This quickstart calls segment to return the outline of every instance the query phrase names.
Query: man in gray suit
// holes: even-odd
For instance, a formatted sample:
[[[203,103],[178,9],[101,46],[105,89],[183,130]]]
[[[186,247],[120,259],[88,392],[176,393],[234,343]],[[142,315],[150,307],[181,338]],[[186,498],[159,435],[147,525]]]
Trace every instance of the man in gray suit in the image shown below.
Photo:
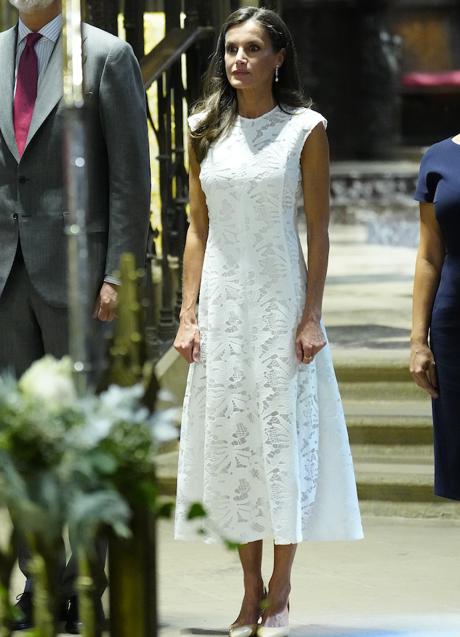
[[[68,352],[66,221],[64,198],[62,68],[62,21],[60,0],[9,0],[19,11],[19,24],[0,35],[0,313],[0,369],[10,369],[19,375],[35,360],[48,353],[60,358]],[[130,46],[115,37],[88,25],[83,26],[83,55],[88,128],[88,158],[89,202],[87,222],[91,300],[94,304],[94,328],[113,319],[117,300],[116,273],[121,255],[128,251],[135,255],[138,266],[144,267],[150,203],[150,170],[144,92],[139,67]],[[67,632],[79,632],[77,603],[74,586],[76,570],[72,559],[63,572],[57,595],[67,609]],[[28,628],[31,624],[32,583],[28,576],[27,559],[20,555],[20,565],[27,578],[25,593],[18,604],[25,616],[15,628]]]

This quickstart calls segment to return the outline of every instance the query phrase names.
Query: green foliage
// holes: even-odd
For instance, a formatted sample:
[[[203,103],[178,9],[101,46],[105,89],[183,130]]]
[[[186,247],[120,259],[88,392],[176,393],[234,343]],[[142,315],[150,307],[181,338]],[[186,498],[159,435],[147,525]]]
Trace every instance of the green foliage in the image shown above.
[[[170,519],[172,515],[175,505],[174,501],[168,501],[157,505],[156,510],[156,517],[160,519]]]
[[[116,487],[128,497],[132,496],[137,499],[145,493],[143,486],[145,482],[153,482],[155,466],[155,445],[150,431],[145,427],[134,426],[128,422],[119,422],[114,424],[110,436],[101,441],[99,450],[112,460],[113,464],[111,479]]]
[[[79,492],[73,494],[68,513],[68,524],[78,542],[88,550],[94,546],[93,540],[102,526],[111,527],[117,536],[124,538],[129,537],[131,532],[129,526],[131,511],[124,499],[114,490],[106,489],[89,493]]]
[[[157,493],[155,482],[155,455],[158,445],[169,437],[175,438],[177,433],[172,412],[153,415],[144,405],[144,388],[140,385],[124,388],[112,386],[99,395],[77,396],[68,362],[46,357],[33,365],[19,382],[9,376],[0,377],[0,504],[7,506],[15,526],[25,534],[47,539],[50,544],[60,536],[64,525],[68,522],[71,532],[87,547],[102,526],[109,526],[121,537],[128,537],[130,512],[137,505],[155,507]]]
[[[200,503],[196,503],[192,504],[188,512],[187,519],[191,520],[199,518],[204,518],[208,515],[207,514],[202,504]]]

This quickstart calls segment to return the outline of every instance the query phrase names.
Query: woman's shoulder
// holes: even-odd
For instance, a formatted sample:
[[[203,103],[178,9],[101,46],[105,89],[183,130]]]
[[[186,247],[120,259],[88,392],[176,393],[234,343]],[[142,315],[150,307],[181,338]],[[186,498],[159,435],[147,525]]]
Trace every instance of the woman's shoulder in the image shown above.
[[[454,142],[452,137],[450,137],[437,142],[436,142],[427,148],[423,154],[422,158],[422,162],[425,163],[431,161],[435,161],[441,159],[446,156],[454,152],[458,151],[460,160],[460,143]]]
[[[302,128],[306,128],[310,129],[314,128],[317,124],[322,123],[326,129],[327,125],[327,120],[322,114],[310,107],[292,107],[284,105],[280,105],[281,110],[290,118]]]
[[[452,174],[452,165],[454,168],[454,174],[456,174],[458,165],[460,165],[460,146],[450,137],[433,144],[426,150],[421,159],[416,191],[414,197],[417,201],[422,202],[431,203],[435,202],[437,186],[440,179]]]

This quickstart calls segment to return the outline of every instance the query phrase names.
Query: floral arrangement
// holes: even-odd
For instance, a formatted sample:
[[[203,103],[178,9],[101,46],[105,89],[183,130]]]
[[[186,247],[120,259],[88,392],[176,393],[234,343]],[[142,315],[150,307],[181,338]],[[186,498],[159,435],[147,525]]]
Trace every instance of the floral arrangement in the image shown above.
[[[155,479],[155,454],[163,442],[177,437],[177,409],[168,409],[152,414],[143,402],[144,388],[141,384],[128,387],[111,386],[100,394],[77,395],[72,373],[72,363],[68,357],[59,361],[47,356],[32,365],[18,381],[9,375],[0,376],[0,505],[8,510],[13,528],[10,544],[0,555],[0,625],[6,626],[8,613],[7,594],[14,557],[14,536],[17,532],[26,539],[33,554],[44,559],[36,561],[36,569],[42,569],[41,580],[37,572],[37,580],[50,583],[43,569],[51,570],[56,545],[66,525],[84,551],[90,552],[100,527],[110,527],[118,536],[128,537],[130,533],[130,514],[135,505],[156,507]],[[53,635],[52,612],[38,612],[41,635]],[[160,391],[158,398],[167,401],[169,397]]]

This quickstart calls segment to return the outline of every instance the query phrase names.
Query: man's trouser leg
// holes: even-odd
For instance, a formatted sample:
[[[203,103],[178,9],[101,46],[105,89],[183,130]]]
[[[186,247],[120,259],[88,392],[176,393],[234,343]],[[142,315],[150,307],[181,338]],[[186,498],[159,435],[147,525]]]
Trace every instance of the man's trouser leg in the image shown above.
[[[50,354],[59,359],[68,353],[68,312],[66,308],[54,307],[46,303],[34,289],[27,273],[19,251],[0,301],[0,371],[10,370],[17,378],[34,362],[46,354]],[[58,595],[63,597],[74,591],[77,568],[76,561],[71,559],[67,567],[63,542],[57,558],[60,565],[60,588],[65,589],[57,591]],[[26,591],[32,591],[32,583],[28,567],[29,553],[24,541],[18,540],[18,559],[20,568],[26,578]],[[105,588],[105,576],[104,571],[106,547],[97,545],[96,549],[99,586]],[[101,347],[101,336],[95,333],[94,341]],[[94,321],[93,327],[96,332],[102,326]]]

